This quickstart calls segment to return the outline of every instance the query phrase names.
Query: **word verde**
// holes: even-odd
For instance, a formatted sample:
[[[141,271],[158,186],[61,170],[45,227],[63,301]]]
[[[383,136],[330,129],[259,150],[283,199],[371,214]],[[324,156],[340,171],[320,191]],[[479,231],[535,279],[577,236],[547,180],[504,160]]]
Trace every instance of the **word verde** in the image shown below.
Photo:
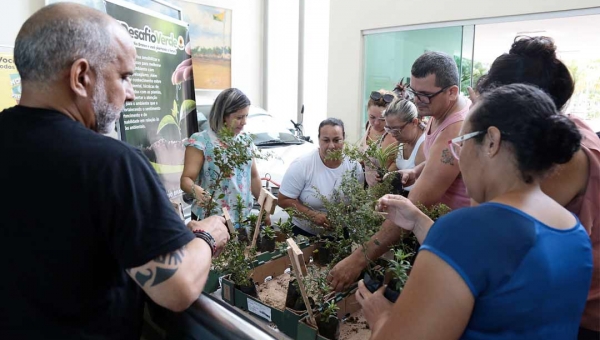
[[[180,35],[177,39],[172,32],[168,35],[166,35],[162,32],[157,30],[153,30],[149,25],[145,25],[143,29],[138,28],[129,26],[126,22],[119,21],[122,26],[127,30],[131,37],[135,40],[143,41],[161,45],[173,47],[183,51],[184,47],[184,39]]]

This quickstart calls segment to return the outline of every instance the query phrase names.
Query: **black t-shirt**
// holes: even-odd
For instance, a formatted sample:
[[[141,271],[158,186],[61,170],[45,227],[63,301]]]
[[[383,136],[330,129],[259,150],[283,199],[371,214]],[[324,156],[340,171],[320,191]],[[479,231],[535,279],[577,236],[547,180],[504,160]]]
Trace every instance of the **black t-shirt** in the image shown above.
[[[58,112],[17,106],[0,112],[0,184],[2,199],[0,205],[0,251],[2,255],[0,287],[0,339],[82,339],[139,339],[145,295],[124,269],[142,265],[162,254],[171,252],[190,242],[194,237],[175,212],[156,173],[140,151],[124,143],[96,133]]]

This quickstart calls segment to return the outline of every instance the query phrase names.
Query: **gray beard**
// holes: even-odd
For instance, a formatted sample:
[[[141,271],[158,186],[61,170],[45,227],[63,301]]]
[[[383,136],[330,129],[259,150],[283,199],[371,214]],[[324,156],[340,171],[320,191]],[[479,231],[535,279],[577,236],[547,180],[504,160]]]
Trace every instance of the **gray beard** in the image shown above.
[[[119,119],[122,109],[109,103],[106,92],[103,78],[99,75],[95,90],[94,97],[92,102],[92,106],[96,117],[96,132],[103,134],[110,134],[115,128],[115,123],[117,119]]]

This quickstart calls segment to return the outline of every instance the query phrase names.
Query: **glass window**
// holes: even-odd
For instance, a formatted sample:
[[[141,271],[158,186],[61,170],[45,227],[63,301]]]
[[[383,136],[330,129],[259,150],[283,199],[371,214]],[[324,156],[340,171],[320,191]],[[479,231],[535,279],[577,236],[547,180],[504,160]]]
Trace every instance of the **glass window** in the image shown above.
[[[461,72],[461,83],[470,85],[471,79],[470,67],[462,68],[463,60],[470,60],[472,54],[473,26],[467,26],[465,47],[463,47],[463,26],[456,26],[452,27],[438,28],[369,34],[364,36],[364,79],[362,125],[366,125],[366,111],[370,92],[382,89],[392,90],[402,78],[410,78],[410,71],[413,63],[419,56],[428,51],[439,51],[444,52],[454,57]],[[467,55],[462,58],[465,51]]]

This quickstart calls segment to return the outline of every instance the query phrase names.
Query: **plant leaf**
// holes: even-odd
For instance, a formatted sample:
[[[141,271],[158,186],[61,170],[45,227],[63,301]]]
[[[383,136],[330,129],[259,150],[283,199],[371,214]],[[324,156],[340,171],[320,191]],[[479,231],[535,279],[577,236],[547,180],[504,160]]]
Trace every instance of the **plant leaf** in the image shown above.
[[[171,115],[175,118],[177,118],[178,110],[177,103],[174,99],[173,103],[173,107],[171,113]]]
[[[167,115],[162,118],[158,126],[157,130],[157,134],[166,126],[171,124],[177,126],[178,128],[178,125],[173,116]]]
[[[191,112],[196,108],[196,104],[194,100],[186,99],[186,101],[185,99],[181,105],[181,106],[179,114],[179,122],[180,124],[182,120],[187,117],[187,115]]]

